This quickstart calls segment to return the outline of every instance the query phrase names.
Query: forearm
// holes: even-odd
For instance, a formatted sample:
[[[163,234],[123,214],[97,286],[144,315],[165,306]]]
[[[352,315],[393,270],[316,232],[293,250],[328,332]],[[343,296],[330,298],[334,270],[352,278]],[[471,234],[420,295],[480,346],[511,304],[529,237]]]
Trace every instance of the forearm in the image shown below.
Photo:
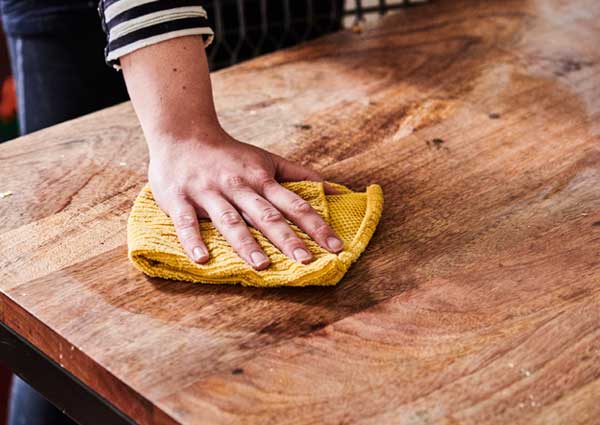
[[[214,133],[221,131],[215,111],[206,55],[202,39],[198,36],[186,36],[172,39],[137,50],[121,58],[121,65],[132,103],[137,114],[151,151],[158,149],[165,144],[191,140],[206,141],[215,140]]]

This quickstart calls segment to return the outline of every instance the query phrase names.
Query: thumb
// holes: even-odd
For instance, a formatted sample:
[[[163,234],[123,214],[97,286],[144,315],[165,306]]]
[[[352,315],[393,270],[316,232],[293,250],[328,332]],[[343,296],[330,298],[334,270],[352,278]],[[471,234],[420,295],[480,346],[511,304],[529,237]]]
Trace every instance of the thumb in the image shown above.
[[[324,189],[326,194],[339,194],[340,192],[332,187],[324,181],[323,177],[317,172],[311,169],[292,162],[278,155],[273,154],[276,167],[276,173],[275,177],[279,182],[292,181],[312,181],[323,182]]]
[[[276,168],[276,179],[280,181],[301,181],[305,180],[310,181],[324,181],[321,175],[315,171],[307,167],[297,164],[277,155],[273,155],[274,157]]]

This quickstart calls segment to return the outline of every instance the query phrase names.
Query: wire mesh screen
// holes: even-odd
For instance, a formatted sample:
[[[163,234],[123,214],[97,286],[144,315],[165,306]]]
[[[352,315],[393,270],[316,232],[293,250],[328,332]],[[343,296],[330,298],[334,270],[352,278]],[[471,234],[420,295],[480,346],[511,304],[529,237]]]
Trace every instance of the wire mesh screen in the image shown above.
[[[259,55],[297,44],[343,28],[370,17],[384,14],[391,10],[421,3],[425,0],[213,0],[205,3],[211,26],[215,32],[215,37],[209,52],[209,61],[211,70],[219,69]]]

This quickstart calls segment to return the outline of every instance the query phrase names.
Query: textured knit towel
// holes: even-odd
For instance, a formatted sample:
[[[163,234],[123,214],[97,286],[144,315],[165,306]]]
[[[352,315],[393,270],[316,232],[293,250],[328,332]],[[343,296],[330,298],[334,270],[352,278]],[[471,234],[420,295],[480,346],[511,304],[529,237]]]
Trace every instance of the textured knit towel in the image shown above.
[[[239,257],[208,219],[200,219],[201,234],[210,253],[210,258],[206,264],[196,264],[184,252],[178,240],[172,221],[156,204],[147,185],[135,200],[128,222],[128,238],[129,258],[137,268],[150,276],[203,283],[239,283],[243,285],[267,287],[283,286],[335,285],[344,275],[350,266],[366,248],[380,218],[383,205],[383,195],[380,185],[368,185],[366,192],[358,193],[338,184],[328,183],[342,193],[334,195],[325,195],[322,183],[304,181],[283,183],[285,187],[307,200],[344,241],[344,250],[337,255],[324,250],[295,225],[289,223],[313,254],[314,258],[309,264],[303,265],[286,256],[258,231],[250,226],[251,232],[271,261],[270,267],[260,271],[255,270]]]

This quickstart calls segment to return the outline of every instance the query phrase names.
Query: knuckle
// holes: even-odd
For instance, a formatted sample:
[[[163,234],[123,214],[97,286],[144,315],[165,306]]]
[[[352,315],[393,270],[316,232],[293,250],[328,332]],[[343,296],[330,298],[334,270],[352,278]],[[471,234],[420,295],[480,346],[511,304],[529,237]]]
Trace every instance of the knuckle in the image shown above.
[[[291,234],[287,234],[283,235],[282,240],[282,244],[286,251],[292,252],[297,248],[306,248],[305,244],[294,234],[293,233]]]
[[[241,237],[237,244],[238,248],[243,250],[246,249],[251,249],[255,247],[256,245],[256,241],[250,236]]]
[[[176,228],[183,229],[187,229],[194,228],[196,223],[196,218],[194,215],[187,213],[175,213],[172,219],[174,224]]]
[[[245,182],[244,178],[238,175],[234,175],[230,176],[227,176],[224,183],[226,188],[231,190],[235,190],[243,188],[246,186],[246,182]]]
[[[266,223],[280,221],[283,217],[281,213],[279,211],[274,208],[267,208],[262,211],[261,221]]]
[[[324,238],[328,236],[331,233],[329,227],[326,223],[322,222],[318,223],[316,223],[313,228],[313,235],[314,235],[318,238]]]
[[[310,204],[305,200],[301,198],[300,198],[293,200],[291,206],[294,213],[306,213],[310,212],[312,208]]]
[[[280,236],[280,240],[284,243],[288,245],[295,244],[302,244],[301,240],[298,237],[293,231],[284,231]]]
[[[195,231],[191,228],[187,228],[182,231],[180,231],[179,236],[180,241],[184,244],[195,241],[197,240],[197,236]]]
[[[239,215],[236,211],[230,210],[224,210],[220,215],[220,220],[223,225],[230,226],[236,225],[240,223],[241,223],[241,219]]]
[[[187,192],[186,187],[182,184],[174,184],[171,190],[172,194],[177,197],[183,197],[185,196]]]
[[[255,177],[255,181],[258,187],[263,191],[267,190],[274,185],[278,184],[277,183],[273,176],[265,170],[261,170],[256,172]]]
[[[286,252],[292,253],[298,248],[300,248],[306,250],[306,246],[302,242],[298,240],[293,240],[295,241],[289,241],[283,245],[283,251]]]

